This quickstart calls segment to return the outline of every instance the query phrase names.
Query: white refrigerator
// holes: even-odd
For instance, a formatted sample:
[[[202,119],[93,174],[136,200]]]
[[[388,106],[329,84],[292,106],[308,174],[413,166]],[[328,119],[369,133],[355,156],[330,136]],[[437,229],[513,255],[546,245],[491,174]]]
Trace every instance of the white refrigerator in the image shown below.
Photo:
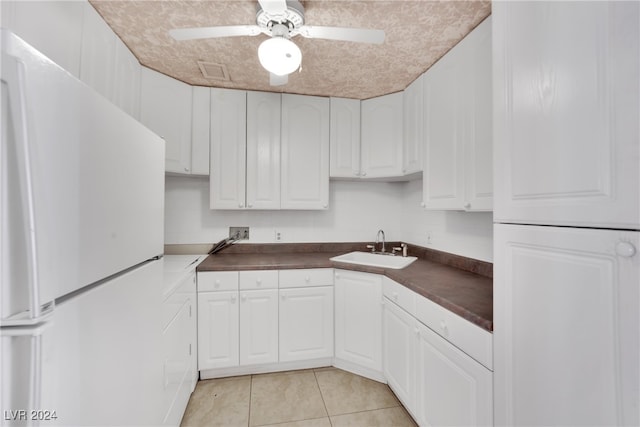
[[[493,1],[494,175],[494,421],[498,426],[640,426],[640,3],[619,1],[570,2],[546,1],[521,2]]]
[[[9,31],[2,30],[1,82],[2,142],[0,156],[1,345],[0,349],[2,425],[160,425],[165,412],[162,408],[163,364],[158,356],[161,350],[163,224],[164,200],[164,141]]]

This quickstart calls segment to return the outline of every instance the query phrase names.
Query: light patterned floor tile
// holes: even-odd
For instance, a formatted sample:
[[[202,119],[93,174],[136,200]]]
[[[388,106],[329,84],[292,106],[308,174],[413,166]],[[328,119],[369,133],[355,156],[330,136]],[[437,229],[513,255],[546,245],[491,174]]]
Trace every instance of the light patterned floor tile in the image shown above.
[[[403,407],[399,406],[397,407],[389,408],[332,416],[330,418],[332,427],[416,427],[417,425]]]
[[[315,373],[321,393],[329,415],[336,415],[378,409],[400,406],[399,402],[387,385],[338,369],[330,370],[316,371]]]
[[[328,417],[312,419],[290,422],[278,424],[273,424],[266,426],[259,426],[262,427],[331,427],[330,421]]]
[[[250,426],[256,426],[327,417],[327,414],[313,370],[307,370],[259,375],[254,375],[252,379],[250,417]]]
[[[181,424],[184,427],[215,426],[233,427],[238,426],[248,426],[251,382],[250,376],[228,378],[200,381],[191,397]]]

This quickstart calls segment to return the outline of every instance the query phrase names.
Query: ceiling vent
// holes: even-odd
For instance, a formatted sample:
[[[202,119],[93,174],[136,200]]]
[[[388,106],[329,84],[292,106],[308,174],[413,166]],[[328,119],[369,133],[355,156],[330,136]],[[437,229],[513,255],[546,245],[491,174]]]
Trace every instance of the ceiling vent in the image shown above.
[[[221,81],[230,81],[228,70],[224,64],[220,64],[209,62],[201,61],[197,61],[200,69],[203,75],[207,79]]]

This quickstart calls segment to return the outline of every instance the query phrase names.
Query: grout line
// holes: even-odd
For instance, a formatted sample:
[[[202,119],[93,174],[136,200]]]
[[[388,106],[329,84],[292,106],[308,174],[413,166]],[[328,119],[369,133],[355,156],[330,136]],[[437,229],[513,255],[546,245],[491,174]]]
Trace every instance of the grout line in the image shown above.
[[[323,393],[318,381],[317,375],[315,370],[313,370],[314,377],[316,381],[316,384],[320,393],[321,398],[323,403],[323,405],[331,426],[332,426],[332,424],[328,409],[324,398]]]
[[[253,384],[253,379],[254,375],[251,375],[250,378],[249,403],[248,412],[248,416],[247,418],[248,422],[247,427],[251,426],[251,407],[253,392],[252,388]]]

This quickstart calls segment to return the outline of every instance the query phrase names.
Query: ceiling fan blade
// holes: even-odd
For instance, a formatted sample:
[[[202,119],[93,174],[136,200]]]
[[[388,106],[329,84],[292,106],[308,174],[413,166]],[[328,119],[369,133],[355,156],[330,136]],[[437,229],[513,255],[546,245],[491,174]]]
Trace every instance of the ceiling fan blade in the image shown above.
[[[210,38],[228,37],[239,36],[255,36],[261,33],[261,29],[256,25],[236,25],[234,26],[225,26],[205,27],[174,29],[170,30],[169,33],[176,41]]]
[[[258,0],[258,4],[259,3],[263,11],[269,15],[279,15],[284,13],[287,9],[286,0]]]
[[[345,41],[378,44],[382,44],[385,38],[385,34],[383,30],[369,29],[351,28],[316,26],[310,26],[304,25],[299,29],[299,32],[303,37]]]
[[[270,74],[270,85],[273,86],[280,86],[284,85],[288,83],[288,75],[285,75],[281,76],[271,73]]]

